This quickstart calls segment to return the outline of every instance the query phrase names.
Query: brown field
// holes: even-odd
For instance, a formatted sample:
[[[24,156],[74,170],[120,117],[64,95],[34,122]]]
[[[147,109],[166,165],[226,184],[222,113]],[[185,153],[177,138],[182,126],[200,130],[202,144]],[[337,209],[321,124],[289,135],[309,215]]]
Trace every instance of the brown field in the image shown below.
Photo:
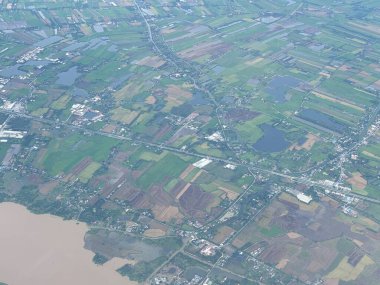
[[[158,68],[165,64],[167,62],[160,57],[158,56],[148,56],[138,61],[133,62],[138,65],[151,67],[154,68]]]
[[[112,124],[109,124],[105,125],[102,129],[103,132],[111,133],[116,130],[117,126]]]
[[[231,190],[224,187],[218,185],[218,188],[224,192],[225,192],[225,193],[228,198],[228,199],[233,200],[237,199],[239,197],[239,193],[237,193]]]
[[[161,237],[166,235],[166,232],[160,229],[149,229],[144,232],[144,236],[149,237],[153,237],[151,238],[157,237]]]
[[[222,54],[229,50],[230,48],[229,46],[225,44],[220,41],[214,41],[212,42],[207,42],[198,44],[192,47],[179,52],[178,51],[178,56],[182,58],[187,59],[193,60],[201,57],[207,55],[215,55]]]
[[[288,259],[281,259],[280,261],[276,266],[277,269],[284,269],[290,260]]]
[[[156,99],[155,97],[151,95],[152,96],[148,96],[145,101],[146,104],[152,105],[156,103]]]
[[[191,164],[181,173],[182,174],[178,177],[181,179],[185,179],[189,174],[195,167]]]
[[[254,59],[249,61],[245,62],[245,64],[251,66],[256,64],[262,61],[263,60],[265,59],[262,57],[258,57]]]
[[[219,228],[216,234],[213,239],[213,242],[217,244],[219,244],[225,241],[235,230],[228,226],[221,226],[223,227]]]
[[[187,183],[183,188],[178,194],[176,197],[176,200],[179,200],[182,196],[182,194],[183,196],[190,187],[191,185],[191,183]]]
[[[50,181],[39,185],[38,187],[41,194],[46,195],[50,193],[54,188],[58,186],[59,182],[60,181],[55,180],[54,181]]]
[[[213,200],[213,195],[204,191],[199,187],[192,184],[187,191],[183,194],[179,200],[181,206],[187,214],[194,217],[203,218],[206,216],[205,210]]]
[[[167,97],[166,95],[166,100],[168,103],[168,104],[170,107],[182,105],[183,103],[192,98],[192,94],[188,91],[183,89],[180,87],[176,85],[169,85],[166,91]]]
[[[180,212],[177,206],[169,206],[158,214],[156,217],[158,220],[166,222],[169,222],[174,219],[178,221],[181,220],[182,220],[183,216]]]
[[[113,95],[116,101],[120,102],[119,101],[127,99],[132,99],[133,97],[146,90],[148,90],[154,85],[149,81],[139,81],[139,79],[135,79],[130,82],[122,88],[114,93]]]
[[[172,28],[165,28],[160,31],[162,34],[169,34],[175,32],[176,30]]]
[[[380,27],[376,25],[372,24],[362,23],[348,22],[349,24],[353,26],[375,34],[380,35]]]
[[[291,239],[296,239],[301,237],[303,236],[299,234],[294,232],[290,232],[286,235]]]
[[[347,100],[344,100],[339,98],[333,97],[332,96],[325,93],[313,91],[311,93],[317,97],[327,100],[332,102],[341,104],[341,105],[349,107],[357,110],[363,112],[365,111],[365,109],[358,106],[354,104],[354,103]]]
[[[361,190],[364,190],[367,185],[367,180],[364,178],[363,178],[361,173],[357,172],[353,173],[352,172],[352,177],[348,179],[347,178],[347,182],[351,184],[354,188]]]
[[[299,150],[304,149],[310,151],[316,142],[320,140],[321,139],[317,136],[311,133],[308,133],[306,137],[307,137],[307,139],[302,145],[298,145],[296,144],[291,146],[290,149],[293,150],[291,149]]]

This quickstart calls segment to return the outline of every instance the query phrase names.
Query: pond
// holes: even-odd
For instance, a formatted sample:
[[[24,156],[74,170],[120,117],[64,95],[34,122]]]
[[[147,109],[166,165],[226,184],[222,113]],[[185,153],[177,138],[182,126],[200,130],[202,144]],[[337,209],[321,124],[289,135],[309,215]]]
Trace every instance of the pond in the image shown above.
[[[90,95],[86,90],[78,88],[75,87],[72,92],[74,96],[73,97],[74,101],[77,102],[82,102],[90,98]]]
[[[320,126],[331,130],[340,133],[344,132],[347,128],[348,127],[343,124],[338,122],[334,117],[313,109],[303,109],[298,115],[300,118],[311,122]]]
[[[17,76],[26,74],[25,72],[18,69],[21,65],[22,64],[14,64],[16,65],[5,67],[4,69],[0,70],[0,76],[3,77],[10,78],[14,76]]]
[[[76,66],[75,66],[73,67],[72,67],[68,70],[64,72],[62,72],[58,74],[58,78],[56,82],[56,84],[67,86],[70,86],[74,84],[76,79],[82,74],[78,72]]]
[[[62,38],[64,37],[54,35],[54,36],[49,37],[38,42],[34,44],[33,45],[33,46],[38,47],[45,47],[58,42],[64,39]]]
[[[290,145],[290,143],[284,137],[285,133],[268,124],[263,124],[259,126],[261,130],[262,130],[264,134],[263,135],[253,146],[255,150],[263,152],[278,152],[287,149]]]
[[[205,105],[210,103],[210,101],[206,98],[204,97],[202,93],[198,92],[195,92],[192,97],[191,101],[189,103],[192,105]]]
[[[282,103],[286,102],[286,96],[288,92],[291,88],[297,87],[301,82],[302,81],[298,79],[291,76],[275,76],[269,83],[267,87],[266,86],[266,90],[271,96],[275,102]]]

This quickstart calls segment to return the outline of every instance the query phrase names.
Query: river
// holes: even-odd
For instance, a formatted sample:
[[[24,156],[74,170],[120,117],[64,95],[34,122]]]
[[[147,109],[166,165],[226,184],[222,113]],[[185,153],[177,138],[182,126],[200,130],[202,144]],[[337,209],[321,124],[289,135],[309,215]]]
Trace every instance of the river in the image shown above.
[[[93,252],[84,249],[84,236],[88,228],[85,224],[72,221],[65,221],[58,217],[45,214],[37,215],[30,212],[23,206],[9,202],[0,204],[0,282],[4,282],[10,285],[28,285],[32,284],[45,285],[65,285],[69,284],[76,285],[103,285],[107,284],[118,285],[137,284],[118,274],[115,269],[123,264],[119,260],[111,260],[102,266],[96,265],[92,262]]]

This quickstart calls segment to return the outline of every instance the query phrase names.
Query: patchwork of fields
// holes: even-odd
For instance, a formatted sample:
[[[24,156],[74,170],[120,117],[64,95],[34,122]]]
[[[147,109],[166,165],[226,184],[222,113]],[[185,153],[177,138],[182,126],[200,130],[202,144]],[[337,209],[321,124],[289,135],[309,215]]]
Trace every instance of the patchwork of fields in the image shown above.
[[[94,263],[103,264],[116,256],[126,262],[117,272],[143,284],[325,284],[330,285],[377,284],[380,270],[380,116],[380,22],[378,1],[228,0],[180,0],[50,1],[2,0],[0,8],[0,201],[16,201],[39,213],[48,213],[85,222],[93,229],[85,236],[85,247],[95,252]]]

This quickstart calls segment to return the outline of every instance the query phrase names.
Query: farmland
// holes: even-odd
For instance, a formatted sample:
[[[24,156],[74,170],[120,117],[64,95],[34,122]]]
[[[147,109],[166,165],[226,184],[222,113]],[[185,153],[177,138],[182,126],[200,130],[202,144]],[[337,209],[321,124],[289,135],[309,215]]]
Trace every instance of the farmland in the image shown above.
[[[87,223],[90,230],[84,238],[86,247],[95,254],[93,261],[106,266],[107,261],[117,257],[123,261],[117,272],[141,284],[331,284],[376,284],[379,276],[380,184],[380,59],[378,1],[235,0],[231,1],[203,0],[32,1],[5,1],[0,2],[0,200],[21,203],[36,213],[47,213]]]

